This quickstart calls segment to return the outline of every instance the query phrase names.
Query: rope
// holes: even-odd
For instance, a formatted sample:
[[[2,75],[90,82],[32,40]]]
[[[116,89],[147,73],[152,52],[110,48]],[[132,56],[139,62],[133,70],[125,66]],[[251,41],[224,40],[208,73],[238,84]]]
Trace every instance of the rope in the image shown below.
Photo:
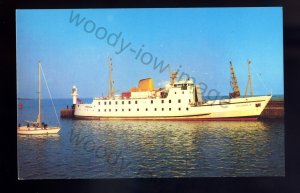
[[[42,74],[45,81],[48,92],[50,96],[51,102],[54,109],[55,114],[59,125],[61,128],[61,125],[57,114],[55,106],[53,102],[51,93],[49,88],[47,82],[45,75],[42,68],[42,65],[40,65]]]
[[[262,76],[259,76],[256,70],[254,69],[256,68],[252,68],[259,79],[261,83],[262,83],[264,88],[265,88],[266,91],[270,90],[272,96],[272,90],[267,88],[264,82],[261,77]],[[253,63],[252,66],[254,66]]]

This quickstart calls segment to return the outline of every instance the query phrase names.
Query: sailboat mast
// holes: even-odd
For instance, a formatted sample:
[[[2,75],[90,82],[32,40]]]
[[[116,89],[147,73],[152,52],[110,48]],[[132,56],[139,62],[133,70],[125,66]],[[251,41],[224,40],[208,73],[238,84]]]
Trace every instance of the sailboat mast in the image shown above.
[[[40,102],[41,98],[41,90],[40,75],[40,61],[38,64],[38,113],[37,122],[38,126],[40,126],[41,120],[40,116],[41,108],[41,100]]]

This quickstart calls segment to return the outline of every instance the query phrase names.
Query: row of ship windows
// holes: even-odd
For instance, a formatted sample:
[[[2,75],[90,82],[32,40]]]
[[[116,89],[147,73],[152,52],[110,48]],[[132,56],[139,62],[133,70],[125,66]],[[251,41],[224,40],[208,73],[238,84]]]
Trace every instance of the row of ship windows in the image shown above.
[[[154,108],[154,111],[157,111],[157,108]],[[104,112],[107,112],[107,109],[104,109]],[[188,111],[189,109],[187,106],[186,110]],[[148,111],[148,108],[146,108],[145,111]],[[169,108],[169,112],[170,111],[173,109]],[[178,108],[179,111],[181,111],[181,108]],[[111,112],[111,109],[108,109],[109,112]],[[116,113],[118,110],[119,109],[115,109]],[[160,109],[163,111],[164,111],[164,108]],[[128,110],[129,111],[131,111],[130,107]],[[139,111],[139,108],[137,108],[137,111]],[[98,109],[98,112],[100,112],[100,109]],[[124,109],[121,110],[124,111]]]
[[[178,99],[178,103],[181,103],[181,99]],[[108,105],[111,105],[111,101],[110,102],[109,100]],[[125,104],[125,100],[124,102],[123,100],[121,104]],[[164,100],[161,100],[162,105],[164,102]],[[104,105],[107,105],[107,103],[105,100]],[[116,106],[118,103],[118,101],[115,101]],[[153,104],[153,100],[151,100],[150,103]],[[128,101],[128,104],[131,104],[131,101]],[[138,104],[138,101],[135,101],[135,104]],[[99,105],[102,103],[98,102],[98,106]],[[167,101],[170,103],[171,103],[171,100]],[[190,98],[189,101],[190,103]]]

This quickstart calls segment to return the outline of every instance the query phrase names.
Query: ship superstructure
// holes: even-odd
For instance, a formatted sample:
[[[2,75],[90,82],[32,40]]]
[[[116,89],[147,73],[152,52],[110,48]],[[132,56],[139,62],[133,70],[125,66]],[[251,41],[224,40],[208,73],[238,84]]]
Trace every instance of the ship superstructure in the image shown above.
[[[176,81],[177,75],[176,71],[170,75],[170,82],[166,84],[164,88],[155,89],[153,79],[149,78],[140,80],[137,87],[133,87],[119,96],[113,94],[112,68],[112,64],[110,59],[110,82],[108,97],[95,97],[92,103],[88,104],[78,103],[77,96],[77,90],[75,86],[73,89],[73,101],[77,101],[74,105],[75,110],[74,117],[82,119],[96,119],[100,120],[111,119],[140,120],[253,120],[257,119],[271,98],[271,96],[246,96],[241,99],[232,63],[231,66],[231,84],[234,92],[229,94],[231,98],[219,100],[210,100],[204,101],[201,94],[200,86],[194,83],[192,79]]]

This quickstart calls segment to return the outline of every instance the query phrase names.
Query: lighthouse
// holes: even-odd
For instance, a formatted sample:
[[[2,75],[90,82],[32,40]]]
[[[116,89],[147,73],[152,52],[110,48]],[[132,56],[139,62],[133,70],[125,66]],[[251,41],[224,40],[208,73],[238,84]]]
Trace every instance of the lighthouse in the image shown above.
[[[72,88],[72,92],[73,104],[73,108],[77,103],[77,97],[78,95],[76,86],[74,85]]]
[[[60,112],[61,119],[62,118],[73,118],[74,116],[74,112],[77,102],[78,99],[77,98],[78,95],[76,86],[74,85],[72,88],[72,93],[71,93],[73,101],[72,106],[72,108],[68,108],[68,104],[66,109],[62,109]]]

